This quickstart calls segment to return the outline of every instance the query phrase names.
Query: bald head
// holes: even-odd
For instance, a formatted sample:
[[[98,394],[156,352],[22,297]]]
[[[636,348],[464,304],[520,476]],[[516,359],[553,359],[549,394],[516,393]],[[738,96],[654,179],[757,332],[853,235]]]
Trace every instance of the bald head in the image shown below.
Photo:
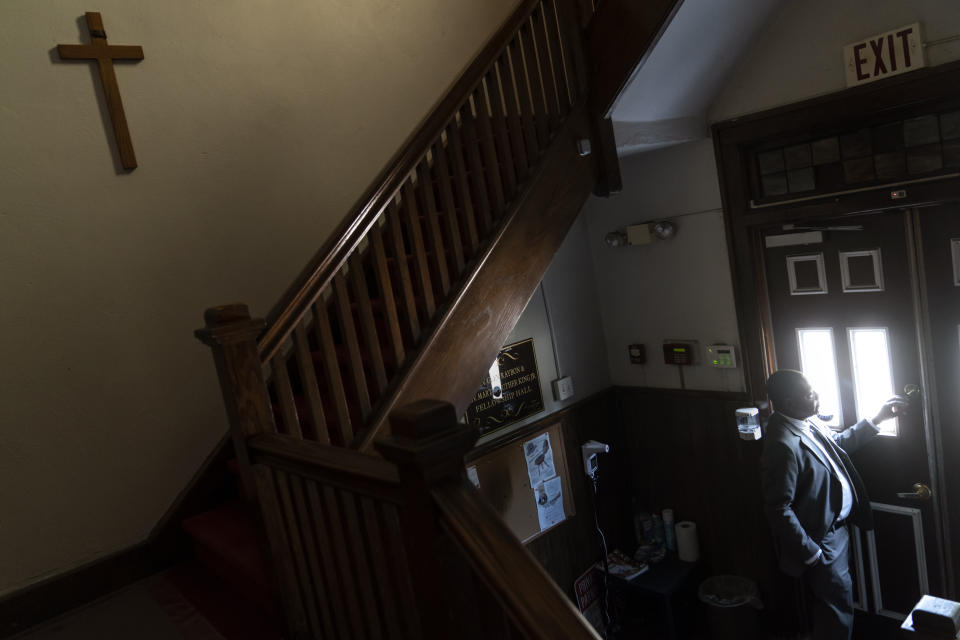
[[[777,411],[793,418],[804,419],[816,413],[819,408],[818,396],[808,381],[801,372],[789,369],[777,370],[766,382],[766,390]]]

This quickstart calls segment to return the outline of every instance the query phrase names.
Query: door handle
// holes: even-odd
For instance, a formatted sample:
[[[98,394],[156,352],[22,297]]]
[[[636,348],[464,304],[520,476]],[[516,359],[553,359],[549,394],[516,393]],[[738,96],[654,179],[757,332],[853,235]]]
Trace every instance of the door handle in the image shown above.
[[[898,492],[896,497],[904,499],[929,500],[932,496],[932,492],[928,485],[919,482],[913,484],[914,492]]]

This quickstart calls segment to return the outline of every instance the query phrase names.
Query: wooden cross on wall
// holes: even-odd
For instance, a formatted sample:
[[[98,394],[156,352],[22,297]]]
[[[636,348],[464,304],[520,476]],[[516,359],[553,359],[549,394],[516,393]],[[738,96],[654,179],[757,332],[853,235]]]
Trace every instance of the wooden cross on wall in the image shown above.
[[[136,159],[120,96],[118,83],[114,71],[113,60],[144,60],[143,48],[138,46],[108,45],[100,12],[87,12],[85,16],[91,38],[91,45],[58,44],[58,52],[62,60],[93,60],[97,61],[122,165],[126,169],[133,169],[137,167]]]

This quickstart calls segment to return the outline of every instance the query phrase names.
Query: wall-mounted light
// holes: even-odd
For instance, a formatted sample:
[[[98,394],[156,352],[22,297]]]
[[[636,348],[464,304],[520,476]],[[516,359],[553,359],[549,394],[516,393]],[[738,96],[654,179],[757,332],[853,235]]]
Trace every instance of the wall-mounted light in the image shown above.
[[[676,225],[672,222],[667,220],[628,226],[624,229],[609,232],[604,239],[607,245],[613,247],[648,244],[654,239],[666,240],[676,236]]]
[[[676,232],[676,227],[671,221],[661,221],[653,223],[651,230],[654,236],[659,239],[664,240],[668,239],[674,236]]]

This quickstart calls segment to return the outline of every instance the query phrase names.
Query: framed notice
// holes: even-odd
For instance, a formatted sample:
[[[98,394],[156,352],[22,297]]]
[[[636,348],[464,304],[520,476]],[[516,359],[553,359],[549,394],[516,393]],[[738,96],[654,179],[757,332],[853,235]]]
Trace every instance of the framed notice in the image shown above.
[[[486,377],[467,409],[466,414],[467,422],[478,428],[481,435],[501,429],[544,410],[541,387],[532,338],[505,346],[499,353],[497,363],[499,369],[500,385],[492,384],[490,374]]]

